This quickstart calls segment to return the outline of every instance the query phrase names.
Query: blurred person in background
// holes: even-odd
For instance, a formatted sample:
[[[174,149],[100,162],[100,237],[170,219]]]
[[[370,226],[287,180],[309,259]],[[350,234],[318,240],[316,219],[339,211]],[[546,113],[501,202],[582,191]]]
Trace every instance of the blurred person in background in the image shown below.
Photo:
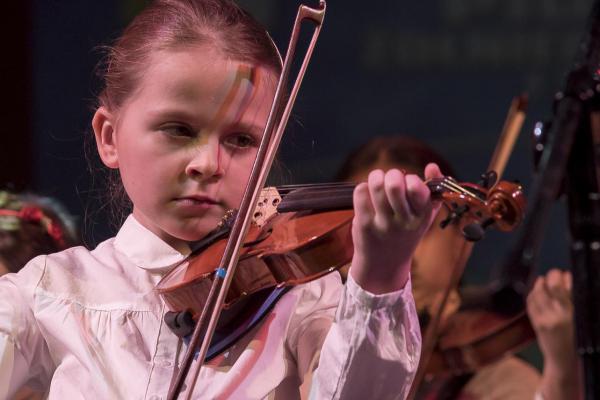
[[[29,194],[17,194],[6,191],[0,191],[0,276],[10,273],[16,273],[31,259],[41,254],[54,253],[75,245],[79,243],[75,221],[56,200],[46,197]],[[35,400],[43,398],[43,393],[36,390],[35,382],[21,389],[15,396],[13,400]]]
[[[439,305],[450,279],[453,267],[459,262],[464,241],[460,228],[457,224],[450,224],[444,229],[440,228],[440,223],[449,215],[443,206],[436,219],[415,250],[411,272],[413,285],[413,292],[423,335],[429,320]],[[515,356],[509,356],[482,368],[475,373],[447,378],[435,378],[422,384],[417,395],[421,399],[533,399],[540,381],[540,376],[536,369]],[[453,168],[443,157],[427,144],[415,138],[407,136],[392,136],[388,137],[377,137],[364,144],[348,156],[337,175],[338,180],[358,183],[365,181],[370,171],[376,169],[386,171],[394,168],[403,170],[410,174],[419,175],[428,163],[437,163],[443,175],[457,178]],[[440,331],[444,330],[449,318],[459,309],[461,301],[457,288],[452,288],[440,322]]]
[[[38,255],[53,253],[78,244],[77,233],[74,220],[58,202],[50,198],[28,194],[19,195],[6,191],[0,191],[0,275],[11,272],[16,273],[30,260]]]
[[[6,191],[0,191],[0,276],[9,273],[16,273],[30,260],[39,255],[57,252],[79,243],[75,221],[73,217],[55,200],[50,198],[31,194],[17,194]],[[43,398],[43,392],[36,390],[35,382],[23,388],[15,395],[14,400],[35,400]]]

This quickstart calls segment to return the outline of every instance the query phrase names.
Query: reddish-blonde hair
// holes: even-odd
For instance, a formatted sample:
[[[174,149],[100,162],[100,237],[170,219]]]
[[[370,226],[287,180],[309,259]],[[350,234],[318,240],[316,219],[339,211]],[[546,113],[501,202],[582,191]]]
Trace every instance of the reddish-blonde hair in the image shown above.
[[[219,50],[225,57],[240,61],[258,64],[270,68],[279,74],[281,67],[281,59],[276,47],[265,29],[248,13],[229,0],[156,0],[136,16],[113,46],[108,47],[102,71],[104,87],[99,96],[99,105],[107,108],[112,111],[117,111],[135,90],[151,55],[158,51],[172,50],[191,45],[209,45]]]

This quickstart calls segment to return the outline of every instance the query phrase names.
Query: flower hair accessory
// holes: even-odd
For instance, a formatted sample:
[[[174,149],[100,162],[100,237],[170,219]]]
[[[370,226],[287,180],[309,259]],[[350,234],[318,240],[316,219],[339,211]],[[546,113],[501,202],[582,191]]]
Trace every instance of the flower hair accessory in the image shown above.
[[[29,205],[25,205],[12,194],[5,191],[0,191],[0,230],[9,231],[16,231],[20,229],[22,221],[41,225],[52,239],[61,247],[65,246],[64,234],[63,230],[59,224],[45,213],[40,207]]]

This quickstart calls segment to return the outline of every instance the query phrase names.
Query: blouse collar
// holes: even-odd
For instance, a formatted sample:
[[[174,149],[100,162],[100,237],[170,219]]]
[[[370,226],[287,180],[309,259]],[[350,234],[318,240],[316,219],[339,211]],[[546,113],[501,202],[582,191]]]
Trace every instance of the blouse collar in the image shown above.
[[[184,260],[187,254],[183,254],[173,248],[137,221],[132,213],[126,220],[116,236],[114,243],[116,249],[130,259],[134,264],[150,272],[160,273],[164,272],[183,260]]]

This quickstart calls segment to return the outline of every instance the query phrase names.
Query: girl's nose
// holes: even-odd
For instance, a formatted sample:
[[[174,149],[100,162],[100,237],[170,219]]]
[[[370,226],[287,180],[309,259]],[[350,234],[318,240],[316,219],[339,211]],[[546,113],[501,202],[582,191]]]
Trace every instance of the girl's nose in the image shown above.
[[[222,176],[223,172],[220,163],[220,155],[219,153],[220,149],[218,141],[210,141],[200,146],[194,150],[195,153],[186,166],[185,173],[192,178],[206,180]]]

